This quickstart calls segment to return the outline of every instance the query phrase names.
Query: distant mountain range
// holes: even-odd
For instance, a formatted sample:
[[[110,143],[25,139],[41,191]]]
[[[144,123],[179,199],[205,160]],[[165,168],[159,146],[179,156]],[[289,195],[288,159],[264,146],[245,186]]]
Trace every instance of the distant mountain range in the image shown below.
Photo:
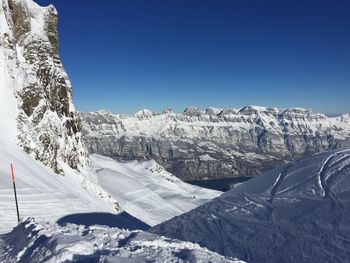
[[[239,176],[254,176],[284,163],[327,150],[342,148],[350,145],[350,115],[346,114],[339,116],[331,117],[305,109],[299,108],[280,109],[269,107],[247,106],[240,109],[222,109],[212,108],[202,111],[195,107],[190,107],[180,114],[175,113],[168,109],[160,114],[147,110],[143,110],[131,115],[119,114],[115,115],[107,111],[102,111],[89,113],[79,112],[82,121],[85,143],[90,153],[96,153],[117,159],[130,160],[143,160],[154,159],[172,173],[184,180],[212,179]]]

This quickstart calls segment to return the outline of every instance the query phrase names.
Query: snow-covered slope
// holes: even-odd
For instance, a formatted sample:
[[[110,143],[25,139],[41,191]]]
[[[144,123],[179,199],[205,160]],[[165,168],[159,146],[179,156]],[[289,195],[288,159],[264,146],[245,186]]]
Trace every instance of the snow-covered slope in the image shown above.
[[[306,159],[271,171],[238,186],[234,189],[211,201],[185,214],[170,220],[153,228],[151,232],[173,238],[195,242],[223,255],[237,257],[250,262],[349,262],[350,258],[350,150],[340,150],[318,154]]]
[[[115,213],[120,211],[114,209],[115,205],[100,187],[91,180],[90,182],[89,171],[85,171],[86,174],[80,174],[67,166],[65,167],[66,177],[56,175],[49,169],[33,159],[21,150],[13,143],[5,142],[2,135],[0,138],[0,215],[1,221],[0,228],[0,232],[6,232],[11,230],[17,223],[16,211],[11,176],[10,163],[13,162],[16,178],[17,194],[21,218],[32,217],[39,217],[51,221],[55,221],[68,214],[88,212],[102,212]]]
[[[97,155],[91,156],[92,163],[97,172],[99,183],[104,190],[115,200],[117,200],[122,209],[135,217],[152,226],[165,221],[177,215],[187,212],[200,205],[220,195],[222,192],[202,188],[185,183],[173,175],[167,172],[159,165],[155,161],[139,162],[135,161],[131,162],[118,162],[109,158]]]
[[[65,164],[76,170],[82,169],[88,162],[88,156],[82,141],[82,137],[80,120],[77,116],[72,102],[71,85],[58,55],[57,12],[53,6],[41,7],[31,0],[0,0],[0,93],[1,129],[9,130],[8,135],[26,152],[50,168],[56,173],[63,173],[63,168]]]
[[[174,178],[168,173],[151,169],[161,169],[155,163],[139,164],[121,164],[109,159],[96,156],[92,159],[98,170],[96,175],[83,143],[80,122],[75,112],[71,97],[71,86],[57,54],[57,15],[54,6],[40,7],[31,0],[0,0],[0,180],[0,232],[6,232],[17,224],[9,163],[13,162],[15,168],[20,212],[21,218],[40,217],[51,222],[71,214],[96,212],[119,213],[123,208],[141,220],[153,225],[190,210],[221,193],[189,186]],[[63,177],[57,176],[57,173],[66,175]]]
[[[68,214],[96,211],[113,213],[117,212],[114,202],[97,183],[97,179],[90,168],[83,166],[88,160],[82,143],[81,132],[69,133],[65,126],[67,122],[74,122],[75,115],[70,96],[70,86],[65,86],[67,79],[62,79],[61,85],[55,84],[55,78],[63,78],[64,71],[56,55],[50,55],[44,47],[52,47],[49,38],[56,36],[49,34],[54,28],[49,27],[50,22],[55,13],[53,7],[41,8],[30,0],[0,0],[0,153],[0,232],[10,231],[17,222],[13,191],[10,170],[10,162],[15,167],[17,190],[21,219],[30,216],[38,216],[51,221],[55,221]],[[45,73],[51,76],[49,81],[44,85],[43,80],[38,75],[41,67],[45,67]],[[32,106],[33,111],[30,116],[26,114],[24,95],[28,103],[40,103]],[[60,115],[59,110],[62,101],[66,101],[69,105],[67,114]],[[55,92],[61,93],[67,91],[62,98],[53,96]],[[65,177],[58,176],[52,171],[65,173]],[[58,108],[51,107],[54,102]],[[80,166],[80,173],[75,169]],[[39,61],[37,56],[44,60]],[[39,95],[40,101],[36,100]]]
[[[65,177],[58,176],[45,166],[34,160],[16,146],[14,142],[8,141],[4,135],[0,140],[0,217],[3,221],[0,225],[0,232],[9,231],[17,222],[10,168],[10,163],[13,162],[15,168],[17,191],[21,218],[34,217],[40,217],[51,222],[56,221],[65,216],[80,213],[104,212],[116,214],[125,211],[142,221],[150,225],[158,224],[172,217],[188,211],[221,194],[221,192],[201,188],[186,184],[174,176],[168,173],[153,161],[142,163],[120,163],[105,157],[94,155],[91,159],[96,173],[89,168],[78,172],[68,166],[63,166]]]
[[[145,109],[133,115],[114,115],[106,111],[91,113],[79,113],[83,121],[84,138],[89,152],[126,160],[145,159],[154,159],[168,171],[184,180],[209,179],[238,176],[254,176],[287,162],[322,151],[350,146],[350,118],[348,113],[338,117],[329,118],[324,115],[300,108],[282,109],[253,106],[248,106],[241,109],[220,109],[210,108],[203,112],[194,107],[187,108],[182,114],[176,114],[167,109],[162,115]]]
[[[31,219],[24,222],[18,226],[10,233],[0,236],[0,261],[8,263],[17,262],[29,262],[33,263],[46,262],[131,262],[139,263],[144,262],[158,262],[156,263],[175,262],[179,263],[186,262],[214,262],[218,263],[239,262],[244,262],[233,258],[224,257],[199,246],[193,243],[169,239],[140,231],[132,231],[115,228],[110,228],[103,226],[92,226],[88,227],[71,224],[65,226],[61,226]]]

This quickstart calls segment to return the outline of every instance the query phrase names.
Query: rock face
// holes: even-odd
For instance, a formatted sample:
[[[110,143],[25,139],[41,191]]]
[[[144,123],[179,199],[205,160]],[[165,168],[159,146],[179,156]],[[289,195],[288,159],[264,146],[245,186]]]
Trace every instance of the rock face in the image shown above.
[[[12,84],[7,87],[1,87],[1,89],[12,88],[16,98],[18,108],[17,113],[17,143],[22,149],[33,157],[52,169],[56,173],[63,174],[62,166],[66,164],[72,168],[78,170],[87,164],[87,153],[83,144],[81,123],[76,113],[72,102],[71,85],[58,55],[57,12],[53,6],[41,7],[31,0],[0,0],[0,39],[1,51],[5,59],[6,71],[12,80]]]
[[[187,108],[183,114],[176,114],[170,111],[166,111],[160,115],[147,110],[141,111],[134,115],[114,115],[108,112],[80,113],[83,123],[83,130],[87,146],[90,153],[96,153],[118,159],[154,159],[172,173],[184,180],[210,179],[239,176],[251,176],[257,175],[276,166],[317,152],[344,147],[350,145],[350,114],[329,118],[322,114],[314,113],[308,110],[298,108],[290,109],[282,109],[252,106],[248,106],[241,109],[227,109],[221,110],[213,108],[203,111],[193,107]]]

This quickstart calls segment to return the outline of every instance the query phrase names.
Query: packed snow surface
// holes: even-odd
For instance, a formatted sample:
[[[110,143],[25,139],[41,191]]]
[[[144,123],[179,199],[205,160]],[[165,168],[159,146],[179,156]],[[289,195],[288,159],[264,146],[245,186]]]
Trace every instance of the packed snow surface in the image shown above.
[[[91,155],[92,163],[96,170],[99,183],[111,196],[115,200],[117,200],[122,209],[135,217],[152,226],[160,223],[180,214],[187,212],[200,205],[220,195],[222,192],[207,189],[188,184],[182,181],[173,175],[165,171],[163,167],[159,165],[153,160],[144,162],[133,161],[131,162],[118,162],[110,158],[98,155]]]
[[[59,226],[58,224],[48,223],[32,219],[28,219],[19,225],[10,233],[4,235],[0,235],[0,261],[9,263],[16,262],[119,262],[157,262],[161,263],[170,262],[223,262],[243,262],[236,259],[222,256],[198,245],[190,242],[175,240],[140,231],[134,231],[97,225],[89,226],[70,224],[63,226]]]
[[[225,256],[233,256],[251,262],[350,262],[350,150],[344,150],[325,152],[286,166],[273,170],[240,185],[211,201],[185,214],[181,215],[153,228],[151,232],[173,238],[194,242]]]

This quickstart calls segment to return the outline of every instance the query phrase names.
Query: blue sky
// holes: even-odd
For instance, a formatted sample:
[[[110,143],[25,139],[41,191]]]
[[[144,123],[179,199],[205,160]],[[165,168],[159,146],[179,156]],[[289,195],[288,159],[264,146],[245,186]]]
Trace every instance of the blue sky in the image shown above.
[[[333,1],[313,0],[210,0],[130,0],[86,1],[36,0],[41,5],[54,4],[59,11],[59,44],[60,54],[73,85],[74,100],[78,111],[94,111],[100,109],[108,109],[116,113],[130,113],[145,108],[161,111],[168,106],[178,113],[191,104],[204,109],[209,106],[224,107],[239,107],[251,104],[282,107],[304,107],[330,114],[350,112],[350,1],[342,0]]]

